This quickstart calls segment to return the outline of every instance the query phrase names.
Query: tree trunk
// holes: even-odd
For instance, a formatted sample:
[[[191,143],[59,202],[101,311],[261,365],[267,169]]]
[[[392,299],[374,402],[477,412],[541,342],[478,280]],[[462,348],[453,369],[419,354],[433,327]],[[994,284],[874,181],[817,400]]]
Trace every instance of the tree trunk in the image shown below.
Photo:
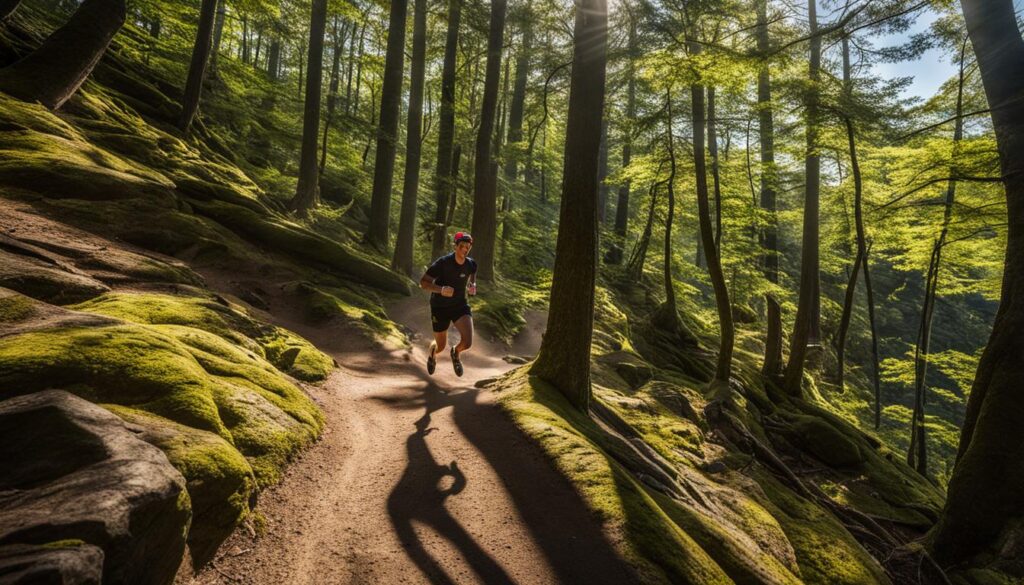
[[[431,257],[436,258],[442,254],[447,244],[446,229],[448,224],[446,210],[449,198],[454,199],[454,191],[452,155],[455,129],[455,90],[457,55],[461,16],[462,0],[449,0],[448,9],[448,24],[442,73],[438,136],[437,157],[434,180],[435,200],[435,224]]]
[[[359,118],[358,112],[361,95],[361,88],[363,65],[365,50],[365,38],[366,24],[364,24],[361,32],[357,59],[356,74],[356,84],[351,116]],[[370,110],[376,111],[375,103]],[[371,113],[371,117],[376,115]],[[365,155],[364,157],[364,165],[365,163]]]
[[[759,0],[757,7],[757,50],[762,60],[758,74],[758,113],[761,171],[760,176],[760,206],[767,214],[767,226],[762,230],[761,241],[763,252],[763,268],[766,279],[773,284],[778,285],[778,256],[776,198],[777,170],[774,159],[774,128],[771,101],[771,75],[768,61],[769,41],[767,18],[767,0]],[[776,378],[782,373],[782,329],[780,304],[773,293],[768,293],[765,298],[766,304],[766,328],[765,357],[762,369],[763,375],[770,379]]]
[[[311,20],[308,55],[308,67],[303,124],[302,144],[298,182],[295,195],[289,204],[289,209],[302,216],[319,203],[317,144],[319,125],[322,82],[322,64],[327,12],[327,0],[312,0]]]
[[[318,174],[322,176],[326,167],[330,131],[339,99],[340,67],[340,57],[343,51],[345,36],[345,25],[343,24],[339,32],[338,16],[335,14],[333,25],[333,41],[332,62],[327,103],[327,112],[322,136],[321,153]]]
[[[605,179],[608,173],[608,123],[606,118],[602,123],[599,150],[598,175],[597,177],[599,193],[598,202],[598,215],[599,223],[604,224],[606,220],[606,214],[608,195],[608,188],[605,184]]]
[[[422,140],[421,133],[426,44],[426,0],[414,0],[414,11],[413,40],[408,115],[407,120],[406,159],[399,227],[392,264],[392,268],[403,274],[413,276],[413,238],[415,226],[420,169]]]
[[[346,86],[345,107],[344,109],[346,116],[356,116],[352,109],[352,102],[353,76],[355,68],[355,49],[356,45],[354,33],[349,42],[349,49],[348,62],[346,74]],[[364,22],[360,27],[359,42],[361,47],[365,33],[366,23]],[[353,27],[356,25],[353,22]]]
[[[200,10],[199,21],[188,74],[182,101],[182,112],[179,121],[179,128],[187,134],[196,114],[199,105],[203,83],[211,49],[213,24],[217,4],[217,0],[203,0]]]
[[[366,242],[382,251],[386,249],[389,240],[392,188],[403,80],[407,0],[391,0],[388,36],[382,85],[379,124],[377,128],[377,141],[368,230],[365,237]]]
[[[70,18],[67,23],[55,31],[34,51],[18,61],[0,70],[0,90],[20,99],[31,102],[39,102],[51,110],[59,109],[77,90],[86,79],[105,52],[112,38],[124,23],[126,16],[125,0],[85,0]]]
[[[267,73],[269,78],[273,81],[278,81],[280,72],[281,50],[282,42],[275,29],[275,33],[268,52],[268,56]]]
[[[539,353],[530,371],[558,388],[576,408],[586,413],[591,395],[590,360],[594,310],[594,289],[597,259],[597,176],[598,152],[604,104],[607,39],[607,8],[605,0],[582,0],[575,13],[574,53],[567,120],[562,195],[548,322]]]
[[[856,147],[856,137],[852,119],[847,114],[843,117],[846,129],[851,163],[851,172],[854,185],[854,209],[856,232],[856,252],[854,261],[850,271],[848,283],[844,297],[843,309],[836,340],[837,370],[837,385],[840,392],[844,392],[845,358],[846,338],[851,318],[857,280],[862,264],[866,266],[866,244],[862,213],[862,181]],[[842,40],[844,100],[852,103],[852,83],[848,37],[844,36]]]
[[[636,90],[634,61],[636,50],[636,23],[631,13],[630,18],[627,49],[629,61],[627,71],[627,98],[625,127],[623,133],[622,162],[622,168],[626,168],[630,165],[632,150],[633,126],[636,115]],[[630,192],[631,185],[628,177],[619,185],[614,230],[615,236],[605,261],[610,264],[617,264],[621,262],[628,229]]]
[[[213,35],[213,43],[211,51],[211,57],[210,68],[212,73],[216,74],[219,55],[222,42],[227,9],[226,8],[226,0],[218,0]]]
[[[705,88],[699,84],[693,84],[691,88],[691,109],[692,113],[694,166],[701,240],[710,278],[712,282],[720,324],[720,345],[715,376],[710,385],[716,398],[727,398],[729,391],[729,380],[731,373],[731,361],[734,343],[734,333],[731,306],[718,252],[714,240],[712,228],[708,192],[704,137],[705,123],[704,94]],[[698,54],[702,46],[693,40],[688,43],[692,55]]]
[[[476,142],[474,166],[474,191],[472,229],[475,239],[473,255],[477,263],[477,278],[484,281],[494,281],[494,257],[496,230],[496,194],[489,176],[492,159],[492,145],[501,69],[500,65],[507,0],[492,0],[489,37],[483,100],[480,112],[481,121]]]
[[[663,258],[663,268],[664,284],[666,299],[661,312],[662,317],[669,319],[673,330],[678,330],[679,319],[672,270],[672,225],[674,217],[675,203],[675,196],[674,185],[677,167],[676,162],[674,137],[672,128],[673,118],[671,103],[671,87],[666,93],[666,104],[668,151],[670,159],[670,172],[667,184],[668,200],[668,206],[665,227]],[[601,134],[607,135],[604,129]]]
[[[244,13],[241,18],[242,24],[242,32],[240,48],[240,57],[243,63],[249,63],[250,54],[248,21],[248,16]]]
[[[515,144],[521,142],[523,138],[522,130],[526,90],[532,46],[532,15],[529,3],[525,6],[520,22],[521,30],[521,43],[516,61],[514,77],[513,91],[509,111],[507,144]],[[518,165],[517,156],[508,156],[505,167],[505,175],[510,181],[514,181],[518,175]]]
[[[961,4],[977,59],[994,127],[1007,199],[1008,232],[1001,300],[987,348],[983,352],[969,398],[956,463],[950,482],[945,508],[932,534],[932,548],[940,563],[948,566],[987,552],[998,554],[1001,548],[1019,553],[1019,548],[1000,544],[1019,542],[1024,505],[1020,490],[1024,482],[1024,445],[1019,434],[1024,422],[1024,395],[1019,388],[1024,375],[1024,271],[1024,101],[1024,42],[1018,29],[1012,0],[962,0]]]
[[[263,27],[261,26],[257,33],[257,38],[254,55],[253,62],[253,68],[259,70],[260,58],[263,42]]]
[[[451,183],[451,195],[445,223],[450,226],[453,222],[457,203],[458,185],[458,178],[461,168],[462,148],[462,144],[456,144],[452,156]]]
[[[660,183],[652,183],[649,189],[649,196],[650,202],[647,221],[645,227],[638,240],[637,245],[627,264],[626,273],[629,280],[633,282],[638,282],[642,276],[647,251],[652,233],[654,219],[656,206],[657,190]]]
[[[810,31],[810,47],[809,76],[812,86],[806,93],[805,104],[806,128],[805,195],[800,285],[797,312],[790,347],[790,354],[785,373],[785,389],[791,396],[801,396],[804,367],[815,309],[814,299],[818,292],[819,254],[818,246],[819,231],[820,158],[817,150],[818,102],[817,84],[820,76],[821,38],[817,33],[816,0],[808,0]]]
[[[715,207],[714,241],[716,253],[721,257],[722,215],[722,199],[721,195],[716,116],[716,109],[715,90],[714,86],[707,86],[707,105],[708,153],[711,159],[711,166],[713,181],[713,191]]]
[[[908,464],[915,468],[921,475],[927,477],[927,439],[925,422],[926,384],[932,321],[937,295],[937,288],[941,263],[941,259],[955,200],[958,173],[956,163],[963,134],[963,100],[966,42],[965,38],[960,55],[957,99],[955,109],[955,118],[951,167],[950,172],[951,179],[947,185],[942,226],[939,234],[934,243],[926,280],[925,298],[922,304],[922,314],[915,354],[915,407],[912,418],[911,443],[908,452]]]

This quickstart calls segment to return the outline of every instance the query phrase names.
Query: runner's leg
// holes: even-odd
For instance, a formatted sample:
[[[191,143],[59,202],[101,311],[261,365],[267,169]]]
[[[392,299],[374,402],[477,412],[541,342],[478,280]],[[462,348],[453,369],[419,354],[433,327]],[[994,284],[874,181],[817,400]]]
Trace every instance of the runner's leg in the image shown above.
[[[434,332],[434,340],[432,343],[432,348],[435,354],[435,357],[444,353],[442,348],[445,348],[447,344],[447,330],[442,332]]]
[[[455,350],[457,354],[468,350],[472,346],[474,329],[471,314],[466,314],[457,319],[454,324],[460,334],[460,341]]]

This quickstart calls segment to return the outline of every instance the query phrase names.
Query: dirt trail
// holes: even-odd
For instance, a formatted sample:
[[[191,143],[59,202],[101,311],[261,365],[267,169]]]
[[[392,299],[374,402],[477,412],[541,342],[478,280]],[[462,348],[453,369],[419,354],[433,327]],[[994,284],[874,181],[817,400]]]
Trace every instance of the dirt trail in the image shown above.
[[[312,328],[277,312],[278,322],[300,333],[337,359],[342,367],[311,393],[327,415],[327,427],[322,439],[289,467],[281,483],[263,493],[258,509],[266,518],[265,535],[255,539],[247,529],[240,529],[222,546],[215,561],[192,579],[179,575],[179,583],[315,584],[470,583],[506,584],[595,583],[629,583],[635,580],[618,557],[571,485],[552,469],[539,450],[494,407],[489,392],[473,388],[473,382],[500,374],[511,367],[500,358],[506,354],[533,355],[539,343],[543,314],[529,314],[530,324],[512,348],[489,342],[478,331],[473,349],[464,356],[465,376],[456,378],[447,354],[440,358],[434,377],[425,371],[427,304],[421,293],[388,307],[389,317],[414,331],[414,350],[387,351],[357,342],[339,326]]]

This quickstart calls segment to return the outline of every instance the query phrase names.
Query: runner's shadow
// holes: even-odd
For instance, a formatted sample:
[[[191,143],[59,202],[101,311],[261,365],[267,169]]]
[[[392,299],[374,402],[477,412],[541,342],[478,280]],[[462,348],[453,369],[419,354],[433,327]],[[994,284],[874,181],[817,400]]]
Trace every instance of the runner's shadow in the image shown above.
[[[408,437],[406,443],[408,462],[405,471],[388,498],[387,508],[396,533],[406,552],[431,583],[447,585],[456,583],[426,549],[414,529],[414,521],[430,527],[453,544],[485,584],[510,584],[515,583],[494,559],[487,554],[445,508],[445,499],[462,491],[468,482],[454,460],[448,465],[437,464],[426,443],[426,437],[434,428],[430,427],[431,413],[454,404],[461,396],[447,396],[433,384],[428,382],[423,392],[423,404],[427,411],[415,424],[417,430]],[[451,485],[445,488],[441,487],[442,481],[451,477]]]

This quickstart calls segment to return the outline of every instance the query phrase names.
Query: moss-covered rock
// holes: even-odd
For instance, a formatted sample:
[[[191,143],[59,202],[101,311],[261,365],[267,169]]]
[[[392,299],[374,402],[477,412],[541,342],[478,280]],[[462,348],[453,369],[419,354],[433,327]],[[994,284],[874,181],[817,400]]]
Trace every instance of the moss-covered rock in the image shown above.
[[[302,298],[306,308],[307,317],[313,322],[322,323],[337,319],[343,319],[367,339],[382,345],[389,345],[397,347],[404,347],[408,345],[408,341],[404,333],[397,328],[389,319],[377,300],[344,287],[332,287],[317,285],[307,282],[299,282],[295,287],[295,292]]]
[[[222,539],[247,515],[256,490],[276,481],[288,460],[320,433],[324,417],[304,392],[264,357],[262,344],[242,332],[255,323],[234,309],[209,298],[133,293],[111,293],[70,310],[53,308],[11,293],[0,297],[0,304],[17,324],[34,313],[48,318],[0,339],[0,399],[59,385],[86,399],[102,405],[142,429],[142,436],[165,451],[172,464],[186,477],[197,508],[190,540],[196,559],[207,559]],[[295,335],[270,327],[262,339],[274,352],[291,344],[299,353],[288,357],[294,363],[302,353],[323,356]],[[320,366],[314,362],[302,366],[312,372]],[[60,318],[47,316],[57,310]]]
[[[195,295],[186,296],[161,294],[111,293],[76,306],[75,309],[143,324],[158,325],[184,325],[204,330],[251,351],[266,359],[279,369],[305,381],[317,381],[326,378],[333,369],[333,360],[304,339],[288,330],[256,321],[245,313],[243,308],[218,297],[196,291]]]
[[[65,304],[79,302],[99,295],[110,290],[108,286],[85,274],[74,272],[18,254],[13,254],[0,250],[0,286],[15,290],[33,298],[57,304]]]
[[[828,422],[820,418],[811,416],[798,416],[792,425],[796,437],[803,447],[827,464],[836,467],[851,467],[863,463],[864,457],[858,445]]]

